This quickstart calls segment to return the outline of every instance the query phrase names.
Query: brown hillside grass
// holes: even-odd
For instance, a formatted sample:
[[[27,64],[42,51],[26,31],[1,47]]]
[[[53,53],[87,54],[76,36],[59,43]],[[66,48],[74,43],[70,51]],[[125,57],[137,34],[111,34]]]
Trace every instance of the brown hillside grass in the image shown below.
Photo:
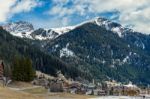
[[[87,99],[92,98],[95,96],[79,95],[75,94],[63,93],[50,93],[49,91],[49,93],[42,87],[30,89],[20,91],[16,91],[11,89],[8,87],[3,87],[1,83],[0,84],[0,99]],[[18,82],[16,83],[15,83],[9,86],[16,88],[16,87],[23,88],[33,86],[27,83]]]
[[[0,86],[0,99],[44,99],[44,98],[37,96],[27,93],[23,92],[14,91],[7,88],[4,88]]]

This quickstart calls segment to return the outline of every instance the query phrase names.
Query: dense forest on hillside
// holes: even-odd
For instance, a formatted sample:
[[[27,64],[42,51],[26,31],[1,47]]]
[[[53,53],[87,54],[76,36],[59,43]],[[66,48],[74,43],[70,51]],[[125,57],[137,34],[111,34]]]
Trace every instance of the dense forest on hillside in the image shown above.
[[[118,34],[108,30],[104,27],[96,25],[92,23],[86,23],[62,35],[55,39],[51,40],[36,40],[25,38],[19,38],[11,35],[3,29],[0,29],[0,59],[4,59],[6,61],[11,65],[13,60],[15,56],[24,57],[28,57],[32,60],[34,68],[48,74],[54,75],[54,77],[59,69],[66,77],[77,78],[85,79],[91,81],[92,78],[98,81],[110,80],[114,80],[122,82],[127,82],[131,81],[136,84],[142,85],[146,85],[150,83],[150,79],[148,79],[150,76],[150,60],[149,45],[150,37],[146,35],[143,35],[139,33],[135,33],[129,30],[123,33],[123,37],[119,37]],[[113,26],[113,22],[111,25]]]
[[[69,66],[65,63],[59,59],[53,56],[49,55],[46,54],[40,51],[39,48],[32,46],[28,43],[22,39],[17,37],[15,37],[11,35],[7,32],[1,28],[0,29],[0,59],[5,61],[10,66],[12,66],[12,62],[13,62],[15,56],[20,57],[30,57],[28,58],[32,59],[33,65],[36,70],[39,70],[45,73],[50,74],[55,76],[57,71],[59,70],[63,71],[61,72],[68,77],[72,77],[73,78],[77,77],[82,74],[78,69],[72,66]]]
[[[132,37],[130,35],[133,33],[123,34],[131,37],[125,38],[121,38],[116,34],[111,31],[109,31],[102,27],[100,27],[91,23],[87,23],[69,32],[64,35],[62,35],[54,40],[51,41],[47,43],[44,47],[49,54],[54,55],[58,57],[68,63],[76,67],[81,70],[87,74],[89,78],[92,78],[100,80],[105,80],[114,79],[118,81],[124,82],[128,82],[131,81],[137,84],[146,84],[150,83],[149,76],[150,78],[150,64],[150,56],[146,53],[149,51],[146,51],[140,47],[135,45],[133,41],[139,42],[140,39],[141,38],[136,35],[132,35]],[[73,55],[68,57],[66,49],[67,50],[73,53]],[[64,51],[65,56],[61,57],[60,56],[60,52]],[[140,45],[142,43],[135,43]],[[134,38],[132,41],[131,42],[131,38]]]

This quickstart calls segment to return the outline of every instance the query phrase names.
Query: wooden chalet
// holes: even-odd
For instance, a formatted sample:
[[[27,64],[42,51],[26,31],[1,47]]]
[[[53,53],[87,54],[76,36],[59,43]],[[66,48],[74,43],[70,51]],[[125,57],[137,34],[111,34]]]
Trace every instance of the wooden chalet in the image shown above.
[[[62,80],[55,79],[51,81],[50,84],[50,91],[53,92],[63,92],[63,82],[64,84],[63,80]]]

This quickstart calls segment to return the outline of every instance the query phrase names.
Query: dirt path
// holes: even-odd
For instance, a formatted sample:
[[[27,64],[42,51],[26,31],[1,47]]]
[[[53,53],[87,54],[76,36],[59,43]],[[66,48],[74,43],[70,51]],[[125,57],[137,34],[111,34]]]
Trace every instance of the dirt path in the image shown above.
[[[34,87],[30,87],[18,88],[8,87],[9,89],[17,91],[21,91],[33,89],[37,88],[41,88],[41,86],[32,86]]]

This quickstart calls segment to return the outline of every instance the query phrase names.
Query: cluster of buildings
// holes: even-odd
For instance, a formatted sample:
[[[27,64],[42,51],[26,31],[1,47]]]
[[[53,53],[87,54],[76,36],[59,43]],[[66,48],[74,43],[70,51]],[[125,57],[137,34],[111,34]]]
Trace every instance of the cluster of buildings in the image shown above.
[[[106,81],[102,83],[96,83],[95,84],[94,79],[92,83],[91,83],[87,81],[83,81],[79,80],[74,81],[70,79],[68,81],[59,71],[58,76],[59,77],[49,77],[48,75],[42,74],[42,73],[38,75],[38,76],[32,83],[36,85],[41,85],[48,89],[51,92],[65,92],[75,94],[95,95],[101,96],[105,96],[112,95],[117,96],[121,95],[128,96],[137,96],[141,94],[149,94],[150,90],[150,89],[142,89],[134,85],[130,82],[129,84],[125,85],[124,85],[113,80],[111,81]]]
[[[145,88],[140,88],[135,85],[134,85],[130,82],[129,84],[125,85],[121,83],[119,83],[113,80],[111,81],[107,81],[100,83],[95,83],[94,79],[92,82],[92,83],[88,81],[84,80],[80,78],[81,79],[76,79],[75,81],[71,79],[66,79],[62,73],[60,72],[57,73],[57,77],[53,77],[40,72],[36,72],[37,77],[32,82],[32,84],[36,85],[43,86],[50,92],[65,92],[75,94],[95,95],[104,96],[112,95],[117,96],[121,95],[128,96],[136,96],[141,95],[150,94],[150,89],[149,87]],[[4,80],[4,65],[3,61],[0,60],[0,80]],[[6,85],[8,81],[7,80]]]
[[[117,96],[121,95],[128,96],[136,96],[140,94],[140,88],[135,85],[132,84],[132,82],[129,82],[129,84],[125,85],[121,83],[115,82],[117,81],[111,80],[113,81],[106,81],[105,83],[107,87],[106,90],[107,88],[107,95],[113,95]]]

